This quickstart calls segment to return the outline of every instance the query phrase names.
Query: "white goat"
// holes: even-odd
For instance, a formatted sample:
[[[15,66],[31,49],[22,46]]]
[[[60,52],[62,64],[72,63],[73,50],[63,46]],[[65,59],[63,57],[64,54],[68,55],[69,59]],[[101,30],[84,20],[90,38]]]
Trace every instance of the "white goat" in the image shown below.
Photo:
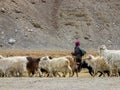
[[[99,56],[95,57],[93,55],[89,55],[85,60],[86,63],[93,68],[94,72],[94,76],[93,74],[94,77],[98,72],[100,72],[105,76],[104,72],[107,71],[109,71],[110,74],[110,69],[109,65],[107,65],[104,59],[104,58]]]
[[[3,72],[5,77],[6,76],[9,76],[7,74],[8,70],[12,70],[9,68],[13,68],[19,72],[20,76],[22,76],[26,73],[27,73],[26,65],[28,61],[26,58],[26,56],[16,56],[12,57],[5,57],[0,59],[0,68]]]
[[[108,50],[105,45],[101,45],[99,48],[100,54],[100,56],[103,56],[108,64],[110,65],[112,71],[112,69],[114,69],[117,76],[119,76],[118,70],[119,71],[118,69],[120,68],[120,50]]]
[[[57,58],[49,59],[47,56],[42,58],[41,59],[39,63],[41,64],[39,64],[40,68],[41,70],[41,68],[47,70],[50,76],[54,76],[54,72],[56,75],[56,73],[61,72],[64,74],[65,77],[68,72],[69,72],[69,77],[72,73],[72,70],[70,66],[70,61],[67,59],[63,57],[59,58]],[[40,74],[41,76],[41,72],[40,70]]]

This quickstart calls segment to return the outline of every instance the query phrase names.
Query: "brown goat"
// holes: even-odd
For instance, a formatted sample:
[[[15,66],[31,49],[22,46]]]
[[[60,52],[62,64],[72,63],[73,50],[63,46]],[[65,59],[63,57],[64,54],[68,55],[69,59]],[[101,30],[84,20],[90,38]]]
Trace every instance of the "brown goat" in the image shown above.
[[[27,65],[28,75],[29,77],[32,73],[32,77],[35,73],[36,72],[38,71],[40,58],[27,57],[26,57],[28,61]]]
[[[79,63],[77,63],[75,58],[71,56],[66,56],[66,58],[70,61],[70,65],[72,69],[72,75],[73,77],[75,72],[77,77],[78,77],[78,65],[77,64]]]

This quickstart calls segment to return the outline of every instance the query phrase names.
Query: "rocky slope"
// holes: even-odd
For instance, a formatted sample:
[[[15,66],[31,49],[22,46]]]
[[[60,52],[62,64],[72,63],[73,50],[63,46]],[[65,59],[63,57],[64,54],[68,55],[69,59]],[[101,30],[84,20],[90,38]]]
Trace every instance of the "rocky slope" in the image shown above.
[[[31,50],[29,49],[38,50],[52,50],[65,49],[69,50],[73,48],[74,47],[74,43],[77,39],[81,41],[81,47],[82,47],[86,49],[97,49],[97,47],[101,44],[106,44],[109,48],[113,49],[120,49],[119,45],[120,43],[120,11],[120,0],[0,0],[0,49],[20,49]]]

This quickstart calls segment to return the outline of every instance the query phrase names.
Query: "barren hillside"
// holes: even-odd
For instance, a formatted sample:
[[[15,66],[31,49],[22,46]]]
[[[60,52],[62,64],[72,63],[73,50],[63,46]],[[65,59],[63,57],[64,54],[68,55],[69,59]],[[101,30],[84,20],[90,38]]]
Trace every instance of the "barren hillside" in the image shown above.
[[[29,50],[27,49],[36,50],[41,50],[48,49],[46,50],[66,49],[70,50],[74,47],[74,43],[77,39],[81,41],[81,46],[86,49],[97,49],[98,45],[102,44],[106,44],[109,48],[114,49],[120,49],[120,30],[120,0],[0,0],[0,49],[22,49]]]

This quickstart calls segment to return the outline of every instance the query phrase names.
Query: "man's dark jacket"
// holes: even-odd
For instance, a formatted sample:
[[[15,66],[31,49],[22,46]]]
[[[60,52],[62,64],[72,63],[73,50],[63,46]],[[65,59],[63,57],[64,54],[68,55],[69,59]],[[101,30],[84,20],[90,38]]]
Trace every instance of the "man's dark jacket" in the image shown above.
[[[76,46],[74,49],[74,53],[73,51],[72,55],[77,56],[78,59],[81,59],[83,55],[87,54],[85,53],[87,52],[79,47],[81,46]]]

